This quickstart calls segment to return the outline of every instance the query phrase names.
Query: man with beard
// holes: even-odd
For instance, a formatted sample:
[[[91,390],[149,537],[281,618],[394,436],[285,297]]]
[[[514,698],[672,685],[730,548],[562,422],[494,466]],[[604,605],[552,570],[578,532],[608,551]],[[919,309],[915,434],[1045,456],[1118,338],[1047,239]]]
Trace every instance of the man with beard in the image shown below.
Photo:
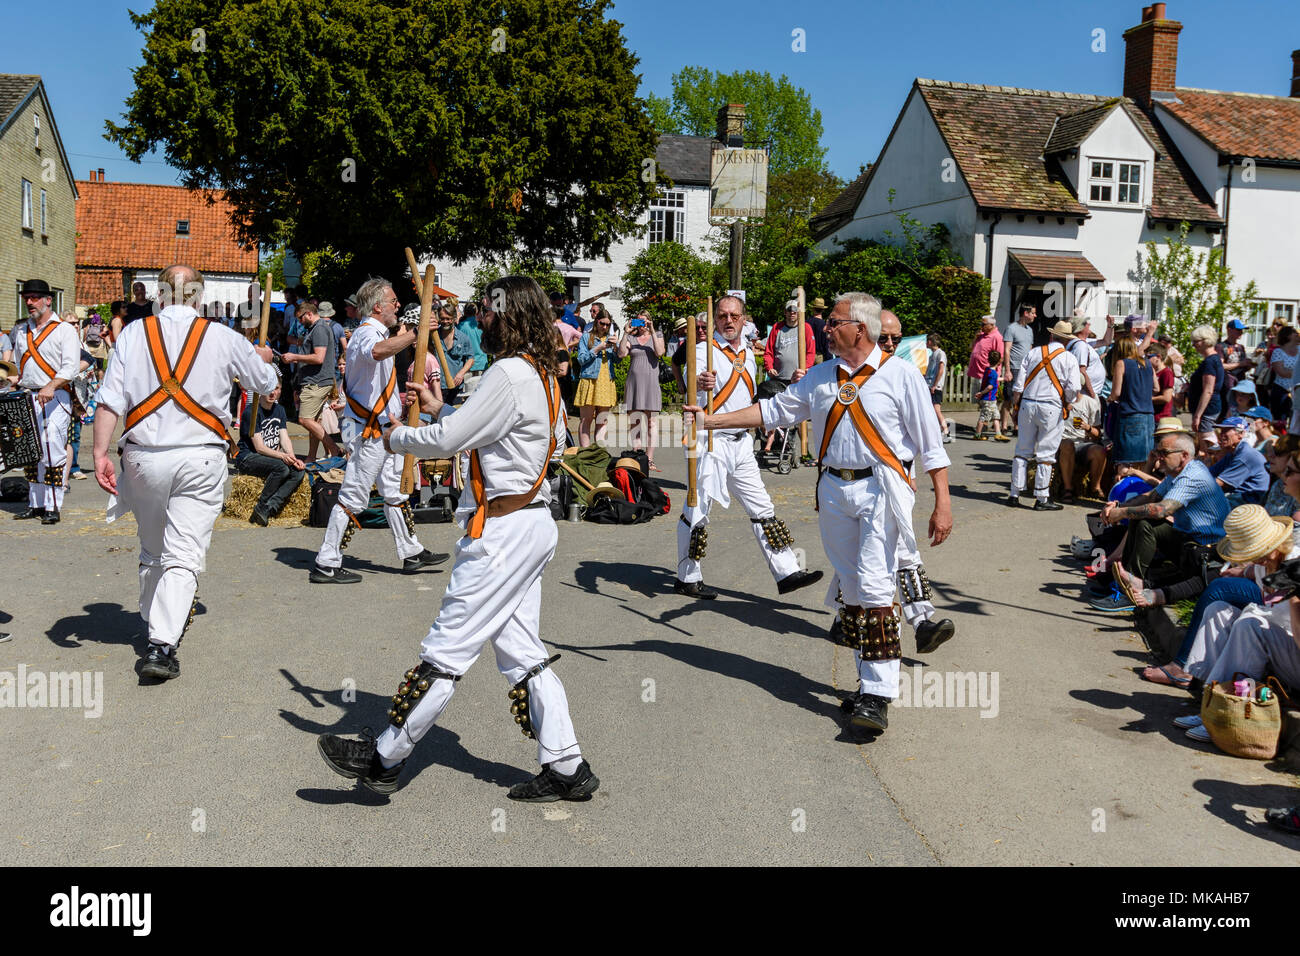
[[[13,329],[14,361],[19,367],[19,387],[30,393],[34,399],[42,460],[25,471],[29,487],[29,509],[14,517],[19,520],[39,518],[44,526],[58,523],[65,490],[62,474],[69,455],[68,442],[72,411],[69,383],[78,372],[81,350],[75,322],[63,322],[52,309],[53,295],[45,280],[28,280],[22,284],[20,293],[28,318]]]
[[[715,434],[713,451],[708,451],[703,433],[694,449],[688,449],[688,467],[698,468],[698,505],[685,504],[677,531],[678,551],[677,579],[674,588],[677,593],[705,600],[715,599],[718,592],[703,585],[701,563],[706,547],[710,505],[715,501],[726,509],[734,493],[749,516],[758,545],[782,595],[816,582],[822,577],[822,571],[801,570],[793,546],[793,538],[784,522],[775,516],[774,507],[760,477],[750,432],[745,428],[732,428]],[[746,347],[742,336],[744,303],[736,296],[724,296],[716,303],[717,325],[714,341],[696,344],[697,391],[702,396],[713,395],[715,411],[734,411],[754,406],[755,365],[752,351]],[[714,372],[707,371],[707,350],[714,351]]]
[[[318,739],[319,752],[334,771],[380,793],[394,792],[406,759],[443,712],[461,678],[490,641],[500,670],[510,683],[510,710],[525,737],[537,738],[540,775],[509,790],[510,799],[532,802],[588,799],[600,783],[579,751],[565,692],[540,639],[541,577],[554,554],[558,534],[549,510],[548,461],[566,435],[555,365],[558,340],[542,287],[527,277],[509,276],[490,283],[483,296],[484,349],[496,359],[462,407],[445,413],[441,397],[416,380],[407,395],[436,421],[421,428],[395,427],[386,432],[384,442],[394,453],[411,452],[423,457],[450,458],[460,450],[470,451],[469,481],[456,516],[464,531],[439,613],[421,647],[420,662],[406,673],[389,708],[389,726],[377,740],[364,734],[360,741],[327,734]]]
[[[349,456],[344,479],[309,580],[313,583],[358,583],[362,575],[342,568],[342,554],[355,530],[361,527],[357,515],[369,506],[372,484],[384,499],[384,513],[405,573],[413,573],[446,560],[450,555],[432,553],[422,547],[414,533],[414,517],[408,500],[401,493],[402,458],[384,449],[383,425],[400,423],[401,410],[394,356],[415,343],[416,331],[409,328],[395,335],[388,335],[397,323],[398,299],[390,283],[379,277],[363,283],[357,294],[358,312],[367,317],[348,341],[345,382],[346,414],[357,426],[357,434],[348,444]]]
[[[901,650],[894,604],[899,551],[915,549],[909,517],[916,497],[909,473],[914,462],[932,477],[936,503],[928,526],[932,547],[943,542],[953,530],[947,475],[948,461],[923,377],[912,363],[893,360],[876,345],[881,333],[880,303],[870,295],[850,291],[837,299],[827,324],[829,344],[839,360],[814,365],[782,393],[741,410],[704,415],[698,406],[686,406],[704,429],[792,426],[810,419],[818,454],[817,504],[822,541],[845,595],[840,617],[843,640],[858,649],[858,692],[843,705],[855,730],[871,733],[886,730],[888,701],[898,697]]]

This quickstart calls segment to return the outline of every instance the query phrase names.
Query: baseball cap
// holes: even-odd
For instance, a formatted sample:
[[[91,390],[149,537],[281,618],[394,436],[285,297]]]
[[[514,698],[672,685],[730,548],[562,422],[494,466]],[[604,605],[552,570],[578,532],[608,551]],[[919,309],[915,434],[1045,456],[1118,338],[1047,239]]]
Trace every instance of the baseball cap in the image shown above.
[[[1244,417],[1248,419],[1255,419],[1272,420],[1272,415],[1270,410],[1262,406],[1254,406],[1247,411]]]
[[[1245,323],[1239,319],[1234,319],[1227,322],[1227,327],[1231,329],[1242,330],[1246,329]]]
[[[1126,325],[1130,326],[1147,325],[1147,318],[1141,314],[1128,314],[1124,321]]]
[[[1232,416],[1214,425],[1215,429],[1243,429],[1247,427],[1247,423],[1244,418],[1237,416]]]

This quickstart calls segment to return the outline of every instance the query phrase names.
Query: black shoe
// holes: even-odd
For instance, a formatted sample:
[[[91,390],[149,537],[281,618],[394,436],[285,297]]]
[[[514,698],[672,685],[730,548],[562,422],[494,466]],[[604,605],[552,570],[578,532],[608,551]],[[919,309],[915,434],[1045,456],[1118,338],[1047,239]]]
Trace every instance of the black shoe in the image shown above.
[[[779,594],[785,594],[815,583],[822,578],[823,574],[822,570],[801,570],[788,575],[777,582]]]
[[[887,715],[888,699],[870,694],[862,694],[855,704],[850,717],[850,725],[856,730],[869,733],[879,733],[887,729],[888,723]]]
[[[1019,495],[1009,495],[1004,503],[1010,507],[1019,507]]]
[[[342,568],[324,568],[315,564],[309,576],[310,583],[346,584],[357,583],[362,580],[362,576]]]
[[[1285,832],[1293,834],[1300,834],[1300,807],[1292,808],[1278,808],[1266,810],[1265,819],[1269,824]]]
[[[30,507],[27,511],[14,515],[14,520],[27,520],[39,518],[43,518],[46,513],[46,509],[42,508],[34,508]]]
[[[180,672],[179,664],[176,652],[166,653],[161,645],[152,644],[140,672],[140,676],[152,678],[162,681],[178,677]]]
[[[1048,499],[1040,499],[1035,501],[1034,510],[1041,511],[1058,511],[1063,510],[1063,505]]]
[[[510,799],[526,802],[553,802],[561,800],[583,801],[589,799],[599,786],[599,780],[592,772],[588,763],[583,759],[573,776],[566,777],[554,771],[551,765],[546,765],[538,776],[529,781],[515,785],[507,794]]]
[[[425,548],[417,555],[404,559],[402,572],[407,574],[419,571],[420,569],[445,562],[451,555],[444,553],[434,553]]]
[[[368,729],[364,729],[358,741],[331,734],[318,736],[318,750],[325,761],[337,774],[350,779],[358,779],[360,784],[377,793],[390,794],[398,788],[398,783],[405,761],[390,768],[384,768],[377,752],[373,735]]]
[[[46,512],[40,519],[42,525],[53,525],[59,523],[60,519],[59,512],[55,511],[56,512]]]
[[[706,586],[702,582],[684,582],[679,580],[674,583],[674,591],[679,594],[704,600],[713,600],[718,596],[718,592]]]
[[[949,619],[943,619],[937,622],[926,621],[921,623],[916,630],[916,641],[918,653],[926,654],[932,652],[955,635],[955,624]]]
[[[259,507],[255,507],[250,516],[249,521],[252,524],[264,527],[268,526],[270,517],[267,511]]]

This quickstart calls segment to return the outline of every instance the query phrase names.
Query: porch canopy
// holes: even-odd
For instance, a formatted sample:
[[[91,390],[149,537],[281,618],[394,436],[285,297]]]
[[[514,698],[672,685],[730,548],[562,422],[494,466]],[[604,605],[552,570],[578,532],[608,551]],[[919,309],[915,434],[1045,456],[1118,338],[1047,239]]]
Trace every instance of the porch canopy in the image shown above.
[[[1074,283],[1087,282],[1105,285],[1105,278],[1095,266],[1082,254],[1062,251],[1040,251],[1008,250],[1010,281],[1013,286],[1025,287],[1039,285],[1045,282],[1065,282],[1071,279]]]

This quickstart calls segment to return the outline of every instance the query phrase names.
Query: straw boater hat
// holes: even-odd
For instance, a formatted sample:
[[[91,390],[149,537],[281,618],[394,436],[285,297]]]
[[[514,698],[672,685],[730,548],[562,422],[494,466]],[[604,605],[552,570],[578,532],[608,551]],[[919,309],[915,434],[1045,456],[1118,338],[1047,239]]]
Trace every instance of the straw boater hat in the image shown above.
[[[1248,504],[1233,509],[1224,521],[1225,537],[1216,543],[1216,550],[1225,561],[1239,563],[1260,560],[1272,552],[1291,544],[1293,520],[1288,516],[1270,516],[1262,505]]]
[[[617,460],[611,467],[611,471],[618,468],[625,468],[638,474],[642,474],[639,462],[634,458],[625,457]]]
[[[603,481],[596,485],[594,489],[590,491],[589,496],[590,500],[594,501],[602,497],[610,497],[625,501],[626,497],[622,491],[607,481]]]
[[[1172,416],[1159,418],[1153,435],[1157,437],[1169,434],[1190,434],[1190,430],[1186,427],[1178,417]]]
[[[0,378],[15,377],[18,375],[18,367],[12,363],[4,361],[0,361]]]
[[[1074,331],[1071,322],[1063,319],[1057,322],[1051,329],[1051,336],[1065,340],[1071,340],[1074,336]]]

